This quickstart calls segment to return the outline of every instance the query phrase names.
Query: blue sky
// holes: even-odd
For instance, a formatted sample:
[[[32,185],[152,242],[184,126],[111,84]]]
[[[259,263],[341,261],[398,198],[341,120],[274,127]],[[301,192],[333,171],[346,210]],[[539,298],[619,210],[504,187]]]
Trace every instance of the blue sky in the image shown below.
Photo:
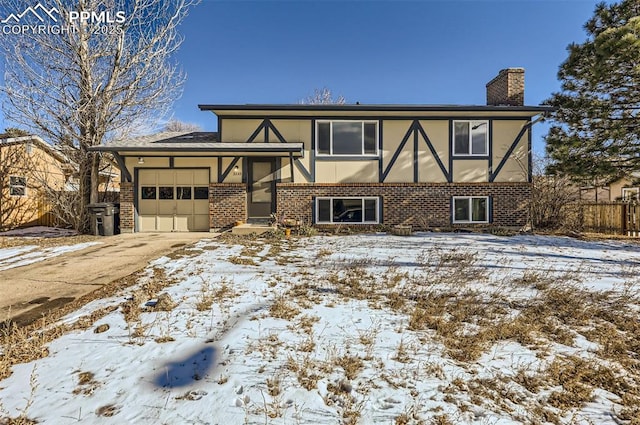
[[[191,12],[181,28],[185,41],[175,58],[188,76],[183,95],[174,105],[174,119],[198,124],[205,130],[217,130],[217,123],[214,114],[199,111],[197,103],[296,103],[317,88],[328,87],[336,94],[344,95],[349,103],[430,104],[485,104],[485,83],[504,67],[522,67],[526,69],[525,103],[536,106],[560,87],[556,77],[559,64],[566,58],[567,44],[586,40],[583,25],[591,16],[598,0],[453,0],[445,1],[303,0],[291,1],[269,0],[203,0]],[[538,124],[534,130],[534,150],[543,153],[547,124]]]
[[[204,0],[191,13],[181,29],[185,39],[177,58],[188,77],[183,96],[175,103],[175,119],[199,124],[204,130],[216,130],[217,123],[213,114],[198,111],[198,103],[294,103],[313,92],[314,88],[328,87],[336,94],[343,94],[349,103],[485,104],[485,85],[500,69],[513,66],[526,68],[525,103],[536,106],[560,88],[556,76],[559,65],[566,57],[567,44],[586,40],[583,24],[592,16],[597,0],[534,0],[368,1],[364,0],[328,1],[234,1]],[[543,153],[547,125],[541,124],[534,129],[534,150]]]

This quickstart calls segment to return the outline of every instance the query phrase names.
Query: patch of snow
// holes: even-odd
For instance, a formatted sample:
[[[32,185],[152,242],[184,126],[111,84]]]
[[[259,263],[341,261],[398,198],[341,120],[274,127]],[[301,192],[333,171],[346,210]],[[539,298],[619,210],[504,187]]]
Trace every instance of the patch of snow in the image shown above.
[[[255,247],[252,264],[242,264],[243,246],[200,241],[193,255],[176,259],[161,257],[150,264],[149,269],[160,268],[177,282],[163,290],[178,304],[171,312],[142,310],[137,323],[127,323],[120,308],[108,314],[91,327],[66,334],[49,344],[49,356],[36,361],[15,366],[11,376],[0,382],[0,399],[5,410],[14,417],[32,400],[26,415],[42,424],[79,420],[91,423],[211,423],[336,424],[350,412],[357,412],[361,423],[393,423],[401,414],[426,419],[445,414],[455,423],[484,424],[517,424],[530,417],[526,399],[519,405],[506,396],[501,404],[486,398],[480,405],[468,392],[468,387],[526,372],[539,372],[556,355],[588,354],[597,348],[581,336],[571,348],[557,344],[547,346],[548,356],[510,339],[491,344],[476,361],[467,363],[451,359],[433,330],[410,330],[407,316],[371,299],[339,296],[344,284],[331,281],[360,266],[366,272],[357,283],[384,288],[391,272],[401,276],[396,288],[409,290],[408,298],[421,292],[446,288],[444,281],[433,281],[425,269],[438,267],[443,278],[468,258],[478,275],[455,289],[477,293],[480,299],[502,296],[516,303],[537,296],[537,288],[513,284],[528,273],[572,279],[572,284],[589,291],[630,291],[630,275],[640,264],[636,247],[614,242],[585,242],[566,238],[535,236],[498,237],[493,235],[424,233],[409,237],[374,235],[312,238],[280,242],[281,253],[270,258],[270,243]],[[586,407],[570,411],[574,421],[614,425],[615,396],[600,390]],[[60,321],[67,324],[99,308],[120,305],[139,288],[135,285],[107,299],[93,301]],[[276,317],[272,309],[279,302],[299,311],[289,319]],[[346,378],[346,367],[338,359],[361,361],[356,376]],[[521,386],[511,383],[506,387],[516,398],[528,394]],[[79,382],[79,372],[92,372],[93,382],[84,385]],[[307,292],[306,301],[290,297],[293,287]],[[200,312],[197,305],[208,296],[213,297],[212,306]],[[407,287],[407,276],[425,283],[423,288]],[[109,330],[99,334],[92,331],[99,324],[109,324]],[[143,336],[133,336],[132,326],[143,328]],[[308,373],[309,386],[302,386],[300,375]],[[114,418],[100,414],[111,405]],[[158,343],[156,339],[168,335],[174,341]],[[150,270],[138,285],[151,276]]]
[[[31,264],[55,257],[66,253],[81,250],[96,245],[101,244],[101,242],[87,242],[78,244],[41,248],[34,246],[25,246],[0,249],[0,271]]]
[[[25,246],[21,246],[8,248],[0,249],[0,261],[10,259],[16,257],[34,250],[39,247],[35,245],[27,245]]]
[[[60,237],[75,236],[79,234],[76,230],[42,226],[34,226],[32,227],[14,229],[4,232],[0,232],[0,236],[13,237],[32,237],[53,238]]]

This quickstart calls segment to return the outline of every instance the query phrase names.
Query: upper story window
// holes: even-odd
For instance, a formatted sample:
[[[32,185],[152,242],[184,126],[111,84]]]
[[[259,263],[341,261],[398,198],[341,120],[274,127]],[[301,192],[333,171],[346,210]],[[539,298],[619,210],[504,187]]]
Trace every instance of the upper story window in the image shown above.
[[[454,121],[454,155],[466,156],[484,156],[488,155],[488,121]]]
[[[378,125],[377,121],[317,121],[316,126],[316,142],[318,155],[349,156],[374,156],[378,155]]]
[[[10,176],[10,185],[9,187],[11,196],[26,196],[26,177],[22,176]]]

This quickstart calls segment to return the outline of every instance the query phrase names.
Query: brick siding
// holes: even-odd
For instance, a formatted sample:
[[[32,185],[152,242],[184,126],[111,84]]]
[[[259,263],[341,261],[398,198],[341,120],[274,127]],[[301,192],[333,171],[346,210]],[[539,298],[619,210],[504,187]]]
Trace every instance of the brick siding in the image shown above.
[[[499,74],[486,85],[486,89],[487,105],[503,105],[520,106],[524,105],[524,68],[508,68],[500,71]]]
[[[230,227],[238,220],[247,220],[247,188],[246,184],[240,183],[211,183],[209,186],[209,203],[210,229],[221,229]]]
[[[451,224],[451,197],[456,196],[488,196],[492,198],[493,222],[488,224],[477,224],[472,226],[492,226],[521,227],[527,224],[527,204],[531,194],[531,187],[529,183],[386,183],[337,184],[282,183],[277,185],[277,198],[278,214],[301,221],[307,224],[313,223],[313,198],[321,196],[343,197],[381,196],[383,206],[381,223],[387,225],[408,224],[420,229],[449,226],[469,228],[469,224]]]
[[[134,233],[134,185],[130,182],[122,182],[120,185],[120,214],[119,218],[120,222],[120,229],[121,233]]]

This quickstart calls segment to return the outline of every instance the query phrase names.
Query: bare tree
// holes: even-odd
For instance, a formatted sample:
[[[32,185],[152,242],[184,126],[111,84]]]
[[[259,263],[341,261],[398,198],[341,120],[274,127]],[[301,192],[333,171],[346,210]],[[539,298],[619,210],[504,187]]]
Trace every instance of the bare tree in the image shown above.
[[[546,174],[549,164],[548,158],[541,158],[534,155],[534,166],[532,175],[533,179],[531,199],[529,205],[530,216],[532,225],[535,229],[544,229],[553,230],[570,227],[574,227],[575,218],[571,215],[571,205],[575,205],[579,197],[579,190],[575,185],[570,178],[564,175]]]
[[[5,59],[5,81],[0,90],[4,95],[3,109],[8,119],[50,140],[78,165],[79,179],[81,227],[86,229],[85,206],[98,200],[100,154],[88,149],[116,137],[126,137],[143,124],[161,122],[181,90],[185,77],[172,58],[182,42],[176,29],[184,19],[188,10],[197,0],[52,0],[46,3],[53,8],[39,14],[54,16],[58,31],[26,31],[16,34],[4,34],[0,39],[0,49]],[[6,17],[27,11],[33,2],[21,0],[4,0],[0,8],[0,16]],[[25,13],[20,19],[26,20],[31,16]]]
[[[199,125],[192,123],[183,122],[175,119],[170,119],[165,125],[163,130],[167,132],[195,132],[203,130]]]
[[[27,180],[25,175],[25,170],[29,169],[27,162],[28,157],[21,151],[25,147],[21,145],[9,144],[4,140],[0,142],[0,230],[5,230],[14,227],[16,223],[23,223],[26,219],[26,214],[30,212],[26,204]],[[8,136],[6,132],[4,137]]]
[[[73,208],[78,203],[72,204],[63,201],[58,205],[50,202],[50,194],[64,191],[67,178],[71,173],[72,168],[63,156],[53,150],[40,139],[34,136],[22,136],[24,131],[11,131],[7,130],[0,140],[0,229],[6,229],[26,225],[40,223],[43,216],[49,216],[56,219],[58,209],[66,209]],[[77,212],[69,216],[77,218]],[[5,137],[11,134],[18,137]],[[76,190],[75,197],[79,196]],[[56,220],[56,225],[61,223]]]
[[[6,128],[4,132],[5,133],[0,134],[0,139],[14,138],[21,137],[29,136],[29,134],[27,131],[17,128]]]
[[[315,88],[313,95],[308,96],[300,101],[299,103],[304,104],[316,105],[323,104],[345,104],[346,100],[344,96],[338,95],[335,99],[331,90],[327,87],[323,87],[322,89]]]

